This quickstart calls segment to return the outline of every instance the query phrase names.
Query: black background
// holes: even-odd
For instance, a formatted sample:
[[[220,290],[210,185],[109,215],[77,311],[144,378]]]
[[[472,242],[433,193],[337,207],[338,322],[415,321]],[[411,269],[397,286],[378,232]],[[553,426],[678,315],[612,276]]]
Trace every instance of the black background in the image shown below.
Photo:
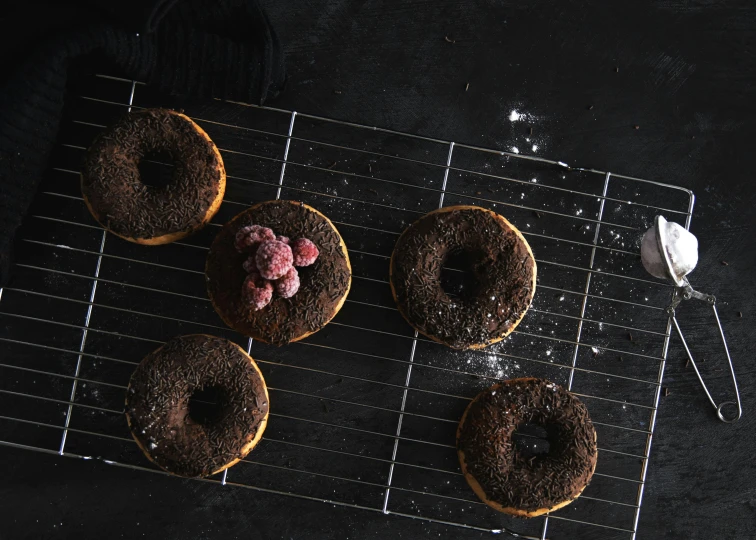
[[[639,538],[750,538],[756,536],[756,472],[753,404],[756,397],[752,345],[754,337],[754,201],[751,158],[756,137],[756,93],[753,40],[756,35],[756,6],[748,2],[669,1],[661,2],[330,2],[268,3],[269,12],[287,48],[288,90],[272,105],[483,146],[505,148],[532,126],[540,147],[537,154],[577,164],[686,186],[698,196],[691,230],[699,237],[701,260],[691,280],[699,289],[716,294],[737,369],[745,414],[739,423],[729,426],[717,421],[691,369],[685,369],[679,341],[674,339],[664,383],[671,393],[661,401],[639,527]],[[0,447],[0,538],[344,538],[485,537],[479,534],[375,514],[129,471]],[[717,397],[731,394],[726,371],[710,371],[707,376]],[[722,368],[717,342],[698,342],[700,356]],[[703,315],[687,318],[693,335],[713,322]],[[513,108],[533,115],[534,121],[511,123],[508,118]]]

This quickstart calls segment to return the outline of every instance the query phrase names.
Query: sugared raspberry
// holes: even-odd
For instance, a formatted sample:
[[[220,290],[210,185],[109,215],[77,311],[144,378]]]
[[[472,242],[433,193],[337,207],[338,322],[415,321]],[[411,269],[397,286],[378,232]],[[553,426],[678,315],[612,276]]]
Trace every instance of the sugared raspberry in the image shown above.
[[[249,303],[253,311],[257,311],[265,307],[271,301],[273,292],[273,285],[268,281],[262,280],[259,275],[250,274],[245,280],[242,287],[242,297],[245,302]]]
[[[289,298],[295,295],[299,289],[300,285],[300,280],[296,268],[292,267],[284,276],[275,281],[275,291],[283,298]]]
[[[238,252],[249,252],[254,251],[261,242],[275,239],[275,234],[271,229],[257,225],[253,225],[243,227],[236,233],[235,240],[235,246]]]
[[[290,241],[289,237],[283,236],[276,236],[276,240],[284,243],[288,245],[290,244]]]
[[[265,287],[265,285],[268,281],[261,276],[259,272],[256,267],[252,271],[248,272],[248,275],[245,281],[250,281],[254,287]]]
[[[255,255],[251,255],[244,261],[243,266],[244,270],[249,274],[253,273],[259,275],[256,264]]]
[[[293,264],[300,267],[312,265],[319,255],[319,251],[313,242],[305,238],[298,238],[291,244],[294,260]]]
[[[277,279],[287,273],[292,266],[293,260],[292,250],[289,246],[282,242],[275,240],[262,242],[255,256],[258,269],[263,278],[273,280]]]

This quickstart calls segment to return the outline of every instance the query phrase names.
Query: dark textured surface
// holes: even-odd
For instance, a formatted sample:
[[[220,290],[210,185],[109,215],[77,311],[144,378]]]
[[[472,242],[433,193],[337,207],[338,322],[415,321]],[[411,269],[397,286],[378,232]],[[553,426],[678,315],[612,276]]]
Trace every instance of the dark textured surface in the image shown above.
[[[213,217],[208,215],[216,200],[225,178],[223,163],[214,144],[203,135],[196,124],[172,111],[161,109],[152,109],[129,114],[95,140],[88,152],[82,173],[82,192],[97,220],[105,227],[123,238],[149,239],[182,233],[192,234]],[[166,185],[157,187],[145,184],[138,169],[142,160],[161,152],[167,153],[172,160],[173,170],[170,180]]]
[[[281,43],[257,1],[148,1],[135,5],[131,2],[109,2],[105,9],[102,2],[33,0],[8,3],[0,19],[0,65],[4,74],[0,90],[0,273],[0,283],[5,285],[9,277],[16,231],[26,216],[55,143],[63,110],[69,65],[90,54],[100,54],[135,78],[147,79],[168,93],[260,102],[279,93],[286,80]],[[159,31],[139,34],[136,29],[155,30]]]
[[[752,2],[682,1],[653,2],[577,2],[309,2],[295,10],[283,3],[268,3],[286,47],[290,85],[278,106],[494,147],[509,147],[532,126],[508,121],[512,109],[531,113],[541,155],[690,187],[699,196],[691,230],[698,235],[702,257],[690,280],[700,289],[717,295],[736,364],[745,407],[744,419],[732,427],[717,421],[690,368],[686,368],[678,339],[673,339],[664,383],[670,394],[661,400],[639,526],[639,539],[752,538],[756,533],[756,463],[753,459],[756,391],[752,346],[756,334],[753,278],[756,191],[753,184],[750,158],[756,138],[756,66],[754,55],[756,8]],[[131,472],[104,465],[2,448],[2,535],[9,538],[93,538],[109,530],[111,537],[228,538],[489,538],[485,535],[366,512]],[[710,315],[701,306],[685,305],[684,320],[692,335],[709,336],[695,343],[715,396],[729,396],[730,387],[711,327]]]
[[[597,459],[596,435],[585,405],[559,385],[542,379],[515,379],[503,384],[497,384],[477,396],[466,412],[458,432],[457,447],[466,470],[481,486],[488,500],[506,508],[531,512],[541,509],[547,509],[574,498],[581,493],[593,473]],[[549,446],[547,453],[536,455],[525,451],[512,439],[521,425],[534,425],[543,426]]]
[[[498,341],[510,332],[519,322],[530,305],[534,292],[535,262],[524,240],[498,217],[481,209],[459,208],[454,211],[450,208],[423,217],[412,225],[399,239],[391,259],[391,274],[392,288],[402,313],[419,332],[456,349],[478,348]],[[473,282],[452,296],[442,287],[442,268],[455,253],[470,259],[470,272]]]

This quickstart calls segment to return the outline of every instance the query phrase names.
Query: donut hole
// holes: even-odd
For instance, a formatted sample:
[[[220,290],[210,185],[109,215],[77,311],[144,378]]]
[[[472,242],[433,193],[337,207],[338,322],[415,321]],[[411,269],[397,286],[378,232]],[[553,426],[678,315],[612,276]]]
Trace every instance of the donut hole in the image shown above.
[[[512,438],[516,449],[525,459],[529,459],[542,457],[548,454],[551,446],[549,434],[546,428],[538,424],[527,423],[518,427],[513,434]]]
[[[141,183],[151,188],[158,190],[165,189],[168,185],[172,183],[175,170],[175,160],[172,154],[166,149],[147,152],[140,161],[138,167]]]
[[[476,297],[479,287],[479,282],[477,268],[483,257],[483,254],[472,250],[464,249],[450,251],[443,263],[440,276],[440,281],[441,287],[450,298],[455,298],[463,300],[471,300]]]
[[[216,423],[221,419],[225,405],[225,393],[220,387],[214,386],[208,386],[195,390],[189,398],[188,406],[188,410],[190,418],[201,425],[210,425]]]

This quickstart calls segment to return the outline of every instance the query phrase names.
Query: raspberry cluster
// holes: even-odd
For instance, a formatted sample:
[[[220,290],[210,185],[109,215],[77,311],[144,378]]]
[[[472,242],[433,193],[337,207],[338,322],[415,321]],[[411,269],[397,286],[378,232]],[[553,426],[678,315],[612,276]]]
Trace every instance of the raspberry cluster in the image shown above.
[[[292,241],[288,237],[278,236],[269,228],[256,225],[242,227],[235,235],[235,248],[241,253],[248,254],[242,266],[248,275],[242,286],[242,297],[254,312],[265,307],[272,299],[274,290],[281,298],[290,298],[296,294],[300,286],[300,280],[296,267],[311,266],[319,255],[319,250],[313,242],[305,238],[299,238]]]

